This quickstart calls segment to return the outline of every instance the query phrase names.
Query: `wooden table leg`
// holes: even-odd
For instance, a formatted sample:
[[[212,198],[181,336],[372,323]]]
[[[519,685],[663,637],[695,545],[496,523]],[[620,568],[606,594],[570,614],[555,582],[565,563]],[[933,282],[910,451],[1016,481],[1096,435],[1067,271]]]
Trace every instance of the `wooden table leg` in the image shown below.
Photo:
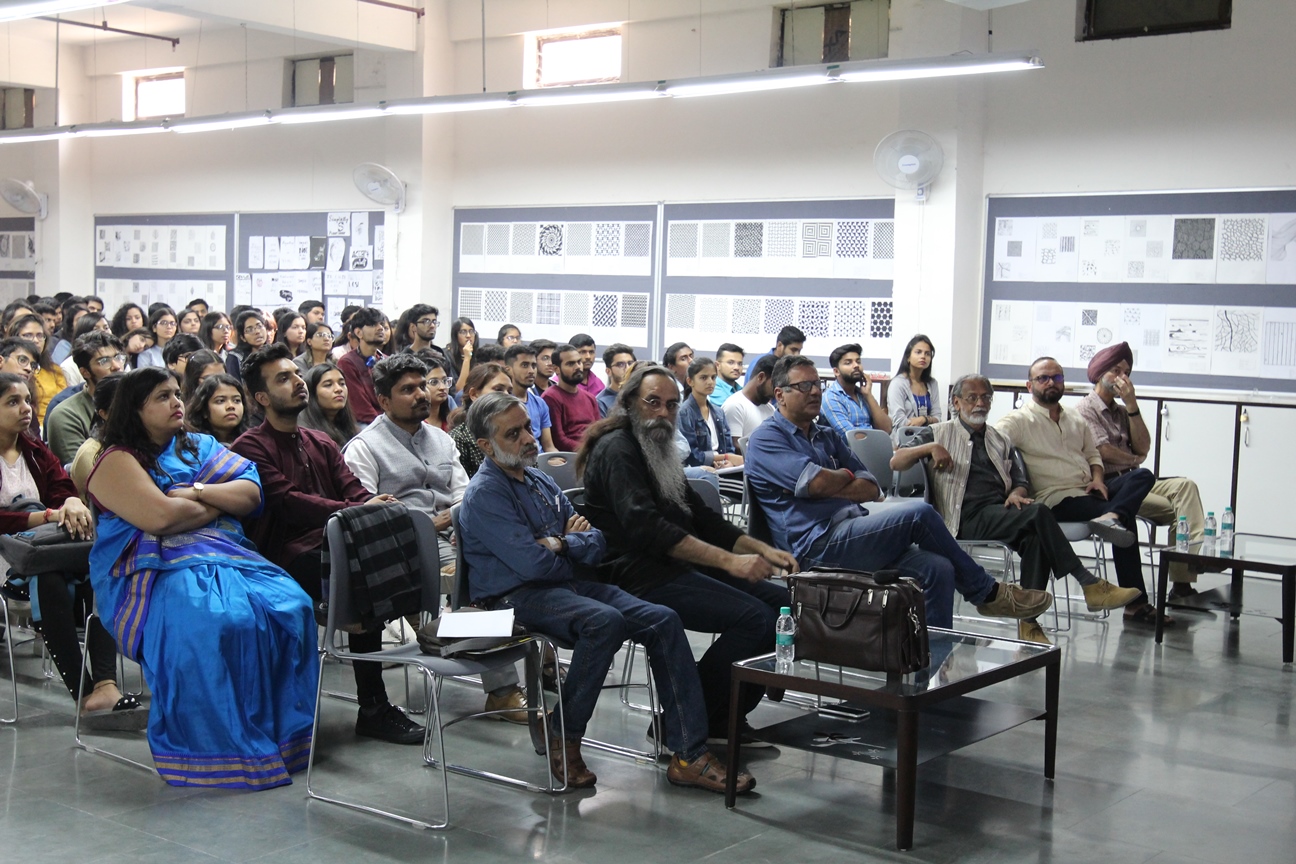
[[[1059,703],[1060,662],[1053,662],[1046,667],[1046,691],[1045,764],[1044,771],[1046,778],[1052,780],[1055,776],[1055,761],[1056,753]]]
[[[738,678],[739,674],[735,668],[731,673],[731,683],[730,706],[728,722],[728,739],[727,772],[725,792],[725,807],[731,809],[736,805],[736,788],[741,742],[738,732],[739,724],[739,706],[742,701],[741,696],[744,683]]]
[[[1163,625],[1168,586],[1169,561],[1164,549],[1160,556],[1155,602],[1156,617],[1155,628],[1155,644],[1161,644],[1163,639]]]
[[[1296,570],[1287,570],[1282,577],[1282,616],[1283,638],[1283,662],[1289,664],[1293,662],[1293,653],[1296,641]]]
[[[901,710],[897,712],[896,818],[896,844],[898,850],[904,851],[912,848],[915,810],[918,730],[918,712]]]

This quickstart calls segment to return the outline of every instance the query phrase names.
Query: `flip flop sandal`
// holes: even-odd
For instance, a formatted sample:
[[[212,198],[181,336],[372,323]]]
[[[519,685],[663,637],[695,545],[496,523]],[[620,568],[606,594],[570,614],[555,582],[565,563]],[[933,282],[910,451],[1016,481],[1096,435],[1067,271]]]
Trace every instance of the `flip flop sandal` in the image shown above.
[[[110,709],[88,712],[82,715],[82,722],[86,727],[100,731],[140,731],[147,727],[148,711],[135,695],[125,695]]]

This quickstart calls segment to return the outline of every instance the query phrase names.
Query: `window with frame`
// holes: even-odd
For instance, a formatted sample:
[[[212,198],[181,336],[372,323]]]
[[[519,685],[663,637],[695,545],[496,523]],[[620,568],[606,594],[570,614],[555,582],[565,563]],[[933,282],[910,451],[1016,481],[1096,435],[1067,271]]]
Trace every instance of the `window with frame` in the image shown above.
[[[616,82],[620,80],[622,68],[622,34],[619,27],[602,27],[577,32],[530,34],[528,64],[534,74],[528,77],[527,88],[538,88]]]
[[[835,2],[781,9],[778,20],[779,30],[773,65],[780,67],[884,58],[888,56],[890,0],[853,0],[853,2]]]
[[[8,130],[13,129],[32,128],[34,124],[34,102],[35,90],[30,88],[6,88],[0,91],[0,99],[2,103],[0,107],[0,129]]]
[[[354,102],[354,55],[347,54],[328,57],[306,58],[292,61],[292,79],[291,83],[292,105],[299,106],[339,104]]]
[[[1078,0],[1078,23],[1076,40],[1081,41],[1162,35],[1178,33],[1231,28],[1232,0],[1114,0]]]
[[[133,97],[134,119],[142,119],[183,116],[185,112],[185,76],[183,71],[143,75],[134,77]]]

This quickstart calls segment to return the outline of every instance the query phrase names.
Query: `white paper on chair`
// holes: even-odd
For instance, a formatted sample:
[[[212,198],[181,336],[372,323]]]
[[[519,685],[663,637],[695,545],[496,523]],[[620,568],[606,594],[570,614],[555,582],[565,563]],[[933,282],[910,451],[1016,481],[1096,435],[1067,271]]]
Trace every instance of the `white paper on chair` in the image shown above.
[[[512,636],[513,630],[514,609],[509,608],[499,610],[466,612],[445,612],[440,616],[437,633],[438,638],[499,637]]]

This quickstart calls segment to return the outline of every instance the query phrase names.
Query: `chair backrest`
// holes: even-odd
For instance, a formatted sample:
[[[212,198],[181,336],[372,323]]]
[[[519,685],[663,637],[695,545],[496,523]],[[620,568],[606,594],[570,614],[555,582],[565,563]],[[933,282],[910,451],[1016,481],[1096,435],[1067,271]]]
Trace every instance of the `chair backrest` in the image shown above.
[[[878,429],[855,429],[849,431],[845,437],[851,449],[876,479],[884,492],[888,492],[891,488],[892,474],[890,463],[893,453],[893,443],[889,434]]]
[[[702,478],[688,478],[688,483],[692,488],[715,513],[723,516],[724,512],[718,488],[707,480]]]
[[[1026,481],[1028,492],[1031,488],[1030,476],[1024,457],[1016,447],[1011,448],[1011,459],[1014,465]]]
[[[927,459],[922,459],[903,471],[895,472],[895,481],[894,496],[908,498],[920,498],[926,502],[930,502],[929,476],[927,472]]]
[[[750,435],[746,435],[739,438],[734,439],[735,448],[739,455],[745,456],[748,442]]]
[[[538,459],[537,468],[551,477],[562,490],[577,488],[581,485],[577,478],[575,469],[576,453],[563,451],[541,453]]]
[[[460,517],[461,503],[456,503],[451,508],[451,519],[453,533],[456,539],[455,547],[456,553],[456,567],[452,582],[452,588],[450,598],[450,607],[452,611],[471,605],[468,571],[468,567],[462,543],[457,540],[461,537],[460,530]]]
[[[342,627],[359,623],[360,618],[356,612],[352,600],[350,567],[340,518],[336,514],[327,522],[326,533],[330,560],[328,621],[325,644],[331,645],[333,632]],[[434,612],[440,608],[441,567],[437,532],[430,516],[422,511],[410,509],[409,514],[412,520],[417,540],[422,594],[421,610]]]
[[[749,475],[744,475],[745,499],[748,505],[748,516],[747,533],[755,539],[773,546],[777,546],[767,517],[758,499],[753,493]]]

